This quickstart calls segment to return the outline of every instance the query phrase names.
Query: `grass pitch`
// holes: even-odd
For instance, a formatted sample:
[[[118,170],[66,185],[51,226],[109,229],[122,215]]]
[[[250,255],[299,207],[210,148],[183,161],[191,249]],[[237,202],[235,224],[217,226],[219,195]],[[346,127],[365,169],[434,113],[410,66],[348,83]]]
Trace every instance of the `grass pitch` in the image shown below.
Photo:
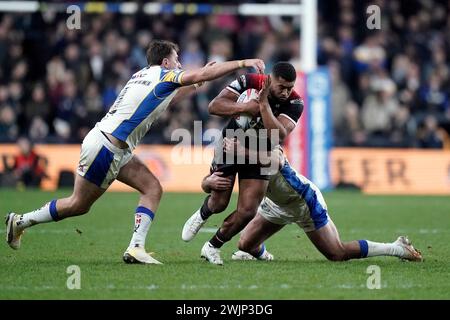
[[[132,193],[107,193],[94,205],[89,214],[55,223],[43,224],[27,230],[20,251],[12,251],[3,240],[0,249],[0,299],[450,299],[450,199],[446,197],[368,196],[351,192],[333,192],[325,194],[331,216],[337,226],[343,240],[366,239],[383,242],[394,241],[398,235],[407,234],[422,252],[425,259],[424,263],[403,262],[394,257],[381,257],[337,263],[329,262],[314,248],[303,232],[296,225],[289,225],[265,243],[277,261],[267,262],[252,261],[236,262],[231,260],[231,254],[236,249],[237,237],[222,248],[224,267],[210,265],[200,259],[200,249],[235,205],[235,198],[226,213],[212,217],[198,236],[190,244],[181,241],[181,229],[185,221],[202,203],[205,195],[165,193],[160,207],[147,239],[147,247],[164,266],[127,265],[123,263],[121,257],[129,242],[134,221],[133,214],[139,195]],[[69,190],[50,193],[38,191],[21,192],[1,189],[0,194],[0,212],[5,215],[10,209],[20,213],[32,210],[52,199],[69,195]],[[81,269],[81,290],[69,290],[66,285],[69,275],[66,268],[75,264]],[[369,290],[366,285],[369,275],[366,268],[371,265],[378,265],[381,271],[381,289]],[[0,232],[5,237],[4,224]]]

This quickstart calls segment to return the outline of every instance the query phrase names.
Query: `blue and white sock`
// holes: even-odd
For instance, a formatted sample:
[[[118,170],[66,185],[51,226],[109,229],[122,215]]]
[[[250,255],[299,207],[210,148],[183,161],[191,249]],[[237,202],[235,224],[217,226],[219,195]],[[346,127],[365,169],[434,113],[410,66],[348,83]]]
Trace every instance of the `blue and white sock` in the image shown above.
[[[133,235],[129,245],[129,247],[140,247],[145,248],[146,237],[150,227],[151,223],[154,218],[154,213],[149,209],[142,206],[138,206],[136,210],[135,217],[135,225]]]
[[[27,228],[37,224],[50,222],[53,221],[59,221],[60,219],[57,212],[56,205],[56,200],[52,200],[52,201],[46,204],[41,208],[28,213],[23,214],[17,224],[23,228]]]
[[[374,242],[366,240],[359,240],[361,251],[361,258],[376,256],[393,256],[402,257],[404,254],[404,249],[400,246],[394,243],[382,243]]]
[[[265,244],[263,243],[260,249],[260,250],[257,255],[256,258],[261,258],[265,252],[266,250]]]

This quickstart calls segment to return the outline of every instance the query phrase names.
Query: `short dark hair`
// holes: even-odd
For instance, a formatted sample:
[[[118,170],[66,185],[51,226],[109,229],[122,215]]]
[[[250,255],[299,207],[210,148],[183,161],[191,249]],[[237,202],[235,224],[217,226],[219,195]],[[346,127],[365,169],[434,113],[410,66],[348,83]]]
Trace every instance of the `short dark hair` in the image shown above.
[[[273,67],[272,72],[273,76],[278,77],[280,77],[289,82],[292,82],[296,80],[296,71],[292,64],[288,62],[282,61],[276,63]]]
[[[176,53],[179,51],[179,47],[174,43],[169,41],[163,40],[152,40],[149,45],[146,53],[147,61],[149,65],[161,65],[164,58],[167,58],[172,52],[174,49]]]

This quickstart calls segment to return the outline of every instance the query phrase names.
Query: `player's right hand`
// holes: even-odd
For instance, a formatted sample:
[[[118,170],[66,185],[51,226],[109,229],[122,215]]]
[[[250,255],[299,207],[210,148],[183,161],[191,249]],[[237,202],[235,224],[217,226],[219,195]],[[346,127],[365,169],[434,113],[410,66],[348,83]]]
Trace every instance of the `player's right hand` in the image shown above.
[[[258,73],[264,73],[265,68],[265,64],[263,60],[259,59],[248,59],[244,60],[244,66],[247,67],[251,67],[255,68]]]
[[[213,172],[207,179],[208,184],[211,189],[217,191],[221,191],[228,190],[233,187],[233,182],[232,176],[224,177],[222,176],[224,172]]]
[[[259,115],[260,112],[259,101],[255,100],[256,99],[251,99],[251,100],[243,104],[245,105],[244,110],[245,108],[244,112],[249,114],[254,117]]]

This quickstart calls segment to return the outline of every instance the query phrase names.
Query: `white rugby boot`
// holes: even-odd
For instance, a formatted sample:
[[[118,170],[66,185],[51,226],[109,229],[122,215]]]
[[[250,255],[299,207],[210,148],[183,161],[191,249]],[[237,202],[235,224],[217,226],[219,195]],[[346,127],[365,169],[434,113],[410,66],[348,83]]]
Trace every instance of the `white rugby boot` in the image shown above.
[[[209,241],[204,244],[204,245],[201,250],[201,258],[205,259],[209,262],[216,265],[223,265],[223,261],[220,255],[220,249],[216,248],[209,243]]]
[[[240,250],[237,251],[232,254],[232,260],[255,260],[270,261],[274,260],[274,256],[269,252],[267,250],[264,244],[263,245],[263,250],[262,254],[258,257],[254,257],[254,256],[244,251]]]
[[[157,260],[150,255],[150,254],[146,252],[144,248],[140,247],[128,247],[123,256],[123,261],[128,264],[134,264],[138,263],[145,264],[163,264]]]
[[[15,250],[19,249],[21,245],[21,238],[23,234],[25,229],[21,227],[21,225],[20,221],[21,215],[12,212],[7,215],[5,220],[6,228],[6,241],[11,248]]]
[[[200,209],[199,209],[186,221],[183,227],[182,232],[182,240],[186,241],[187,242],[192,240],[196,235],[200,229],[206,222],[208,220],[203,220],[200,214]]]
[[[399,236],[397,240],[393,243],[403,248],[404,250],[404,255],[399,258],[405,259],[410,261],[421,262],[423,261],[423,258],[421,252],[413,247],[411,241],[405,236]]]
[[[238,250],[232,254],[232,260],[244,260],[242,261],[249,260],[256,260],[256,258],[250,254],[244,251],[240,250]]]

